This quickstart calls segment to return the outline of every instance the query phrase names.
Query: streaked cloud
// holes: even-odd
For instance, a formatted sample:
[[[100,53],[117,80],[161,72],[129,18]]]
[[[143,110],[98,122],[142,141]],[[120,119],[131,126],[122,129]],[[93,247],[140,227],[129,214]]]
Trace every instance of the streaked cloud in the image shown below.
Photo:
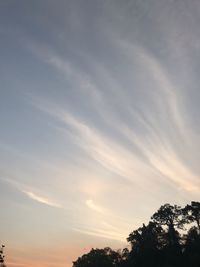
[[[28,191],[23,191],[23,193],[24,193],[30,198],[40,203],[50,206],[58,208],[62,208],[62,205],[53,201],[52,201],[49,199],[35,194],[35,193]]]
[[[91,209],[95,211],[100,213],[104,213],[105,211],[105,209],[94,203],[95,202],[91,199],[87,199],[89,200],[86,200],[86,205]]]
[[[125,243],[126,240],[123,233],[120,233],[116,231],[116,232],[111,231],[102,229],[87,229],[89,230],[85,229],[86,230],[82,229],[74,228],[73,230],[87,235],[99,237],[107,239],[115,240]]]
[[[72,128],[76,133],[72,138],[75,143],[83,149],[89,155],[105,168],[114,173],[128,179],[133,182],[135,180],[134,176],[139,176],[141,180],[136,182],[142,186],[148,176],[155,176],[159,179],[160,174],[173,183],[175,187],[179,187],[187,191],[197,192],[199,187],[199,179],[180,158],[171,142],[170,137],[166,134],[161,127],[162,121],[155,121],[153,116],[149,118],[149,113],[144,115],[145,119],[138,114],[138,122],[143,125],[148,134],[148,139],[142,135],[137,135],[131,127],[122,124],[118,131],[122,133],[126,139],[135,145],[147,160],[147,163],[143,162],[136,152],[115,142],[107,137],[96,129],[82,122],[71,114],[49,103],[41,105],[37,103],[36,106],[54,116],[65,123],[67,127]],[[164,94],[163,99],[167,98]]]

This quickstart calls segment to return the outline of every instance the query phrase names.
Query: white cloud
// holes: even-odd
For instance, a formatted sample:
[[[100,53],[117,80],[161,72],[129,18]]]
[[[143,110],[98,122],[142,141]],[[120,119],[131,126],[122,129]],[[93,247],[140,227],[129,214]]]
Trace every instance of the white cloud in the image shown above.
[[[145,156],[149,163],[143,161],[134,151],[111,139],[91,126],[81,121],[68,112],[48,103],[36,103],[36,106],[55,117],[64,122],[66,126],[72,128],[74,132],[72,138],[75,144],[79,146],[92,158],[109,171],[133,182],[137,182],[137,185],[143,186],[149,184],[145,190],[149,190],[153,180],[149,179],[149,176],[156,181],[161,175],[179,190],[180,189],[193,192],[197,192],[199,188],[199,178],[192,172],[188,166],[184,164],[176,152],[176,149],[171,142],[168,135],[163,131],[161,122],[155,121],[153,117],[150,117],[152,121],[152,127],[149,118],[150,114],[147,115],[146,120],[144,119],[138,113],[138,119],[144,126],[148,134],[148,138],[144,135],[137,135],[136,132],[127,125],[121,124],[118,131],[122,133],[127,140],[137,146],[140,152]]]
[[[95,211],[100,213],[104,213],[105,209],[104,209],[96,204],[95,204],[93,200],[89,199],[87,200],[86,201],[86,205],[91,209]]]
[[[66,58],[60,55],[52,49],[51,48],[51,47],[44,44],[40,44],[36,42],[33,42],[27,41],[27,48],[44,62],[48,64],[54,68],[57,72],[61,73],[66,80],[71,80],[69,81],[73,82],[73,86],[77,87],[78,89],[79,90],[87,94],[89,94],[94,100],[99,102],[101,99],[101,94],[99,90],[97,89],[93,80],[87,73],[76,66]]]
[[[126,240],[125,236],[122,232],[122,235],[119,231],[117,232],[113,232],[109,230],[105,230],[100,228],[101,229],[91,229],[93,230],[85,229],[73,228],[73,230],[81,233],[93,236],[95,236],[107,239],[115,240],[123,242],[127,241]]]
[[[55,117],[59,120],[65,123],[67,127],[73,129],[73,134],[72,138],[75,144],[79,146],[92,158],[109,171],[141,186],[149,184],[146,188],[147,192],[150,185],[156,187],[156,180],[163,176],[165,181],[179,190],[180,189],[196,193],[199,188],[199,179],[189,166],[182,159],[177,151],[182,148],[182,153],[186,153],[192,136],[192,132],[186,128],[186,110],[183,106],[184,94],[179,89],[171,80],[169,75],[158,60],[151,54],[141,47],[125,41],[116,40],[116,44],[123,55],[127,56],[129,60],[133,65],[138,64],[142,65],[142,70],[147,73],[151,83],[149,97],[152,98],[152,106],[145,105],[146,102],[142,103],[140,110],[136,110],[129,99],[129,92],[119,85],[108,68],[92,61],[99,73],[99,77],[104,80],[104,84],[113,97],[119,107],[126,111],[128,116],[132,118],[129,125],[116,116],[115,109],[107,105],[105,101],[99,101],[102,96],[100,88],[92,83],[89,75],[84,74],[81,70],[74,68],[71,63],[61,58],[55,53],[46,47],[37,46],[34,48],[41,58],[49,64],[53,66],[59,71],[70,76],[75,84],[78,82],[80,88],[86,87],[90,89],[88,92],[95,105],[90,102],[97,113],[101,114],[103,119],[114,129],[123,136],[125,140],[131,142],[146,159],[146,162],[138,156],[136,151],[109,137],[102,131],[98,130],[85,120],[84,122],[72,114],[56,105],[48,103],[48,101],[35,101],[35,106]],[[143,132],[137,134],[137,127],[143,127]],[[132,119],[137,126],[132,124]],[[40,52],[45,50],[45,54]],[[132,86],[130,83],[130,91]],[[154,178],[154,186],[152,183]]]
[[[42,196],[36,195],[35,193],[28,191],[23,191],[23,193],[24,193],[30,198],[38,202],[45,204],[49,206],[60,208],[62,208],[62,205],[51,200]]]

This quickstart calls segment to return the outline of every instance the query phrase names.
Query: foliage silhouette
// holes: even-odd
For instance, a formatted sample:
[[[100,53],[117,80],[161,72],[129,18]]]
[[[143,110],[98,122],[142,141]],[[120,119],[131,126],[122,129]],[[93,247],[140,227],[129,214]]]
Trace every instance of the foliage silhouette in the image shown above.
[[[147,260],[149,265],[153,267],[157,265],[160,259],[160,254],[159,252],[163,245],[163,240],[164,232],[162,228],[158,224],[154,222],[150,222],[146,227],[144,223],[142,227],[141,227],[131,233],[127,239],[127,241],[131,243],[131,250],[129,260],[139,266],[143,266],[144,265]]]
[[[110,248],[98,249],[93,249],[88,253],[79,258],[73,263],[73,267],[200,267],[200,202],[193,202],[182,209],[180,206],[167,204],[161,206],[152,216],[150,221],[146,226],[145,224],[130,233],[127,239],[130,245],[130,249],[124,248],[126,249],[115,251]],[[187,230],[190,227],[187,233]]]
[[[73,266],[78,267],[115,267],[119,266],[119,265],[121,261],[121,257],[120,253],[112,250],[111,248],[107,247],[103,249],[93,249],[87,254],[86,254],[79,258],[73,264]]]
[[[0,248],[0,267],[6,267],[6,265],[4,263],[5,259],[4,252],[4,247],[6,246],[2,245]]]
[[[198,230],[196,227],[192,227],[188,232],[184,246],[184,258],[185,266],[199,267],[200,265],[200,238]]]
[[[196,222],[198,229],[199,233],[200,231],[200,203],[198,202],[193,202],[195,201],[191,202],[191,205],[187,205],[183,210],[183,213],[185,217],[188,222]]]

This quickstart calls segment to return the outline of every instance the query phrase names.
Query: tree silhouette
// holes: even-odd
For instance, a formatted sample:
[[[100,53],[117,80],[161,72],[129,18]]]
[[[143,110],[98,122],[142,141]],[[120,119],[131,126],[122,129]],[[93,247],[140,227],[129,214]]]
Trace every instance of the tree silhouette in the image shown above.
[[[183,210],[183,213],[185,217],[188,222],[196,222],[198,228],[199,234],[200,232],[200,202],[193,202],[195,201],[191,202],[191,205],[187,205]]]
[[[188,232],[187,236],[186,237],[186,241],[184,247],[184,260],[187,266],[198,267],[200,266],[200,237],[198,231],[199,230],[195,227],[192,227]]]
[[[180,207],[176,205],[173,206],[169,204],[164,204],[166,205],[161,206],[159,210],[155,213],[153,215],[151,218],[154,222],[156,222],[161,226],[166,226],[168,229],[168,239],[169,245],[173,246],[174,245],[178,245],[179,243],[179,235],[175,228],[182,229],[186,221],[184,218],[183,213],[181,207]]]
[[[163,204],[153,215],[150,222],[146,225],[145,224],[130,233],[127,240],[131,246],[130,251],[126,248],[121,251],[115,251],[110,248],[98,249],[93,249],[88,253],[79,258],[73,263],[73,267],[200,267],[200,203],[192,201],[191,204],[183,208],[177,205]],[[190,230],[184,234],[187,228],[186,224],[190,226]],[[195,221],[196,226],[193,225]]]
[[[118,267],[122,259],[120,253],[112,250],[111,248],[107,247],[103,249],[92,249],[89,253],[84,255],[81,257],[79,257],[77,261],[73,262],[73,267]]]
[[[163,241],[162,237],[164,233],[164,232],[161,226],[154,222],[150,222],[147,226],[144,223],[142,227],[141,227],[131,233],[127,239],[127,241],[131,243],[132,250],[131,251],[130,256],[130,260],[131,258],[135,266],[142,266],[148,263],[148,266],[150,266],[154,267],[158,265],[160,257],[159,256],[160,249],[161,249],[163,245]]]
[[[6,267],[6,265],[4,263],[4,259],[5,255],[4,257],[4,251],[3,251],[5,246],[3,244],[0,249],[0,267]]]

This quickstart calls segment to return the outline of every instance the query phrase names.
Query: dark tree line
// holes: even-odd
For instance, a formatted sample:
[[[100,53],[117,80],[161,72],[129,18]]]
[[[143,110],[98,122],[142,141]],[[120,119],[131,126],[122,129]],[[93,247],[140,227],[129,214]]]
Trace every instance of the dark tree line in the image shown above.
[[[4,265],[4,260],[5,256],[4,255],[4,251],[3,251],[5,246],[3,244],[0,248],[0,267],[6,267],[5,263]]]
[[[147,225],[144,224],[139,228],[130,233],[127,239],[130,245],[130,249],[126,249],[115,251],[110,248],[98,249],[93,249],[88,253],[79,258],[73,263],[73,267],[181,267],[200,267],[200,202],[193,202],[182,209],[180,206],[167,204],[160,207],[158,211],[153,214],[150,221]]]

